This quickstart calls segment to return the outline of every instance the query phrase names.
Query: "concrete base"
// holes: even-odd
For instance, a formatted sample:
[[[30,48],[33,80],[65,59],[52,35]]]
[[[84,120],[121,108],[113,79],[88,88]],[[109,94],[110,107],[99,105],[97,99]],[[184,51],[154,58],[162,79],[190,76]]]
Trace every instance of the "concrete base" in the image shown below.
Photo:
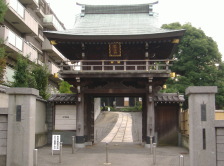
[[[85,146],[85,143],[81,144],[75,144],[75,147],[78,148],[85,148],[86,144]]]

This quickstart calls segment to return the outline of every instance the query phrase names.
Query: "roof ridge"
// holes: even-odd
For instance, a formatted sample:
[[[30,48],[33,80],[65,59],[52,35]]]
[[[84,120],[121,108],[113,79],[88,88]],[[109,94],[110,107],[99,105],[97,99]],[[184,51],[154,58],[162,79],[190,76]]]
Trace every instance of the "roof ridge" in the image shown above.
[[[85,5],[98,6],[118,6],[133,5],[151,5],[158,4],[158,1],[156,0],[151,0],[152,2],[149,2],[150,0],[148,0],[141,3],[142,2],[137,1],[137,3],[132,1],[132,2],[129,0],[129,2],[124,3],[123,1],[119,1],[119,4],[116,0],[112,2],[110,1],[103,1],[103,4],[101,0],[101,3],[99,2],[96,3],[95,1],[83,2],[84,1],[80,2],[76,2],[76,4],[81,6]]]

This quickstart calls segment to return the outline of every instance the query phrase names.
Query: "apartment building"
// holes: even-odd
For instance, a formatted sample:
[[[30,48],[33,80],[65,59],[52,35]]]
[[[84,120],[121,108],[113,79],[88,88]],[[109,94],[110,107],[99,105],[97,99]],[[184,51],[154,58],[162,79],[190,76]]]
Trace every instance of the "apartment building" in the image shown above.
[[[0,38],[4,40],[4,46],[8,57],[7,60],[7,64],[5,76],[5,82],[9,84],[9,83],[13,81],[14,68],[18,54],[22,54],[26,58],[28,55],[29,60],[34,62],[40,65],[46,64],[48,66],[51,76],[49,82],[49,91],[55,91],[57,86],[60,79],[54,77],[54,74],[58,72],[59,70],[58,64],[62,61],[66,59],[54,46],[50,44],[49,40],[44,36],[43,31],[48,30],[52,30],[56,31],[65,29],[64,25],[60,21],[50,7],[50,5],[44,0],[5,0],[5,3],[8,4],[8,9],[5,15],[4,22],[0,24]]]

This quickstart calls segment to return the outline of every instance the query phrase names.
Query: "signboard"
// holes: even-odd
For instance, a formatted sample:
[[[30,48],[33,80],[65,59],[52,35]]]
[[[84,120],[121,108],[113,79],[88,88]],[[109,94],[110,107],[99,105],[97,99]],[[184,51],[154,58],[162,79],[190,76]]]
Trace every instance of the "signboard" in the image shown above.
[[[109,56],[112,57],[120,57],[121,55],[121,44],[118,42],[114,43],[110,43],[109,46]]]
[[[52,135],[52,154],[53,156],[53,151],[56,150],[60,150],[60,146],[61,136],[59,135]]]
[[[55,110],[55,130],[76,130],[76,106],[74,105],[56,105]]]

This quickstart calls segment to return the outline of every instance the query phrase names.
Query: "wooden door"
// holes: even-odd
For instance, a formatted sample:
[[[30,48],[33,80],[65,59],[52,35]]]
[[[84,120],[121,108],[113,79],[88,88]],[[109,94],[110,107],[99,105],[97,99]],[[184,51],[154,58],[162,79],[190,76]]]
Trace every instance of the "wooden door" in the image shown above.
[[[161,145],[178,145],[178,110],[179,108],[177,104],[175,105],[168,104],[166,105],[157,105],[155,109],[156,122],[156,127],[155,129],[158,135],[158,144]]]

